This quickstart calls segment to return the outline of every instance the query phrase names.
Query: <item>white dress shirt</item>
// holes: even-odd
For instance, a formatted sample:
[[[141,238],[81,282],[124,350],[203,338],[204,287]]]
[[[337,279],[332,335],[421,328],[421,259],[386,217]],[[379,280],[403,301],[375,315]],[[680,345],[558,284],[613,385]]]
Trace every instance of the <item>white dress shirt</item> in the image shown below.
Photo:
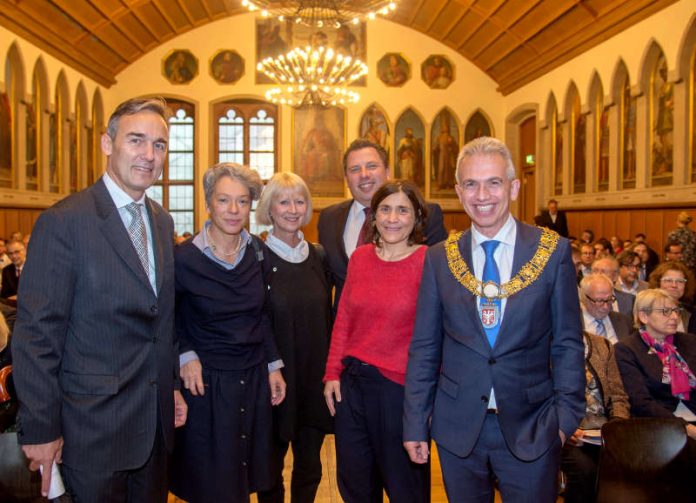
[[[494,253],[494,258],[498,267],[501,284],[508,282],[511,276],[514,257],[514,249],[517,229],[516,222],[510,214],[507,221],[494,237],[489,238],[480,233],[474,226],[471,227],[472,243],[472,264],[475,277],[480,280],[483,278],[483,271],[485,260],[485,251],[481,245],[484,241],[495,240],[500,242]],[[492,387],[488,405],[489,408],[497,408],[496,403],[494,390]],[[507,299],[503,298],[501,301],[500,323],[502,326]],[[478,306],[480,307],[481,298],[479,296],[478,301]]]
[[[597,334],[597,326],[595,322],[595,318],[586,310],[585,306],[581,302],[581,307],[583,319],[584,330],[595,335],[601,336],[609,340],[612,344],[616,344],[618,342],[618,338],[611,322],[608,316],[601,319],[605,328],[605,334],[603,335]]]
[[[344,245],[348,259],[350,257],[356,248],[357,241],[362,227],[365,221],[365,214],[364,209],[367,208],[356,200],[354,200],[351,206],[345,226],[343,235]]]
[[[115,204],[127,232],[132,218],[126,207],[134,201],[122,188],[118,186],[112,178],[105,172],[103,176],[103,180],[110,196]],[[154,292],[157,293],[156,286],[156,275],[153,239],[149,216],[145,202],[146,197],[144,193],[141,198],[135,202],[141,205],[141,212],[146,230],[148,261],[148,269],[147,273],[149,281]]]

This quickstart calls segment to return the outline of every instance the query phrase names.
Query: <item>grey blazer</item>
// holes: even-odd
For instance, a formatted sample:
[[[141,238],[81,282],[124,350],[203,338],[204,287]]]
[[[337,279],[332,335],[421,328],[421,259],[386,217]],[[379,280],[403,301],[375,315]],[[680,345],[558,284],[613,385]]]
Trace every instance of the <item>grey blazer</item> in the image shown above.
[[[32,242],[20,284],[18,314],[13,337],[14,379],[20,402],[18,441],[22,444],[46,443],[62,436],[64,440],[63,459],[72,469],[118,471],[137,468],[145,463],[152,450],[159,421],[166,445],[171,450],[174,426],[173,391],[176,385],[177,351],[173,325],[174,299],[172,219],[159,205],[148,199],[146,205],[152,234],[156,268],[156,295],[140,262],[117,210],[101,178],[95,185],[60,202],[40,215],[32,233]]]

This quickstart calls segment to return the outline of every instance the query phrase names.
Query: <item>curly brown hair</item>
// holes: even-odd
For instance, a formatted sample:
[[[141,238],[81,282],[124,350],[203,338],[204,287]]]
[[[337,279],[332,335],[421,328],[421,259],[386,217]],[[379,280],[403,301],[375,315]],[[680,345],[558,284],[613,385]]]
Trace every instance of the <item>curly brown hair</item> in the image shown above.
[[[685,288],[685,293],[680,302],[685,303],[690,303],[693,301],[694,293],[696,289],[696,285],[693,273],[691,271],[686,265],[681,262],[673,261],[668,261],[660,264],[651,272],[648,281],[650,288],[661,288],[660,284],[663,275],[670,270],[679,271],[682,273],[687,281]]]

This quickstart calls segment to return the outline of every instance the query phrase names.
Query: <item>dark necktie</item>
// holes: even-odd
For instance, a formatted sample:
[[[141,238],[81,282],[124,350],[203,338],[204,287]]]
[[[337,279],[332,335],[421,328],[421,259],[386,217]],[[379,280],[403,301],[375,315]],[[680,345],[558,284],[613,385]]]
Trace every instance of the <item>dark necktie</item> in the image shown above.
[[[371,224],[370,219],[371,221],[371,208],[366,206],[363,210],[365,215],[365,219],[358,236],[356,247],[366,244],[366,239],[369,228]]]
[[[485,296],[481,298],[481,315],[483,326],[491,347],[493,347],[499,331],[501,314],[501,302],[500,298],[488,299]],[[483,284],[489,281],[493,281],[496,285],[500,285],[500,277],[498,267],[494,258],[494,253],[500,242],[495,240],[490,240],[482,243],[485,254],[485,260],[483,272]]]

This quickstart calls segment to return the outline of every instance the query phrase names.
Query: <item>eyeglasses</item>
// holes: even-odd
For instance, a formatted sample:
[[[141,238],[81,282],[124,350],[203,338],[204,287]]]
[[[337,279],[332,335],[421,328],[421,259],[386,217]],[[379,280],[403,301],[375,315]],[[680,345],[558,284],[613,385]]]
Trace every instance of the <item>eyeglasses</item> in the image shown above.
[[[673,314],[681,315],[681,312],[684,310],[680,307],[674,307],[672,308],[651,308],[641,309],[641,311],[648,313],[653,312],[657,312],[661,313],[664,317],[669,318]]]
[[[594,299],[587,295],[584,296],[594,304],[600,306],[604,304],[608,305],[613,304],[613,303],[616,299],[616,297],[612,295],[612,296],[607,299]]]
[[[620,266],[627,268],[627,269],[631,269],[638,270],[640,267],[640,265],[630,264],[623,264]]]
[[[687,283],[687,279],[681,278],[661,278],[660,282],[674,285],[678,285],[680,284],[684,285]]]

